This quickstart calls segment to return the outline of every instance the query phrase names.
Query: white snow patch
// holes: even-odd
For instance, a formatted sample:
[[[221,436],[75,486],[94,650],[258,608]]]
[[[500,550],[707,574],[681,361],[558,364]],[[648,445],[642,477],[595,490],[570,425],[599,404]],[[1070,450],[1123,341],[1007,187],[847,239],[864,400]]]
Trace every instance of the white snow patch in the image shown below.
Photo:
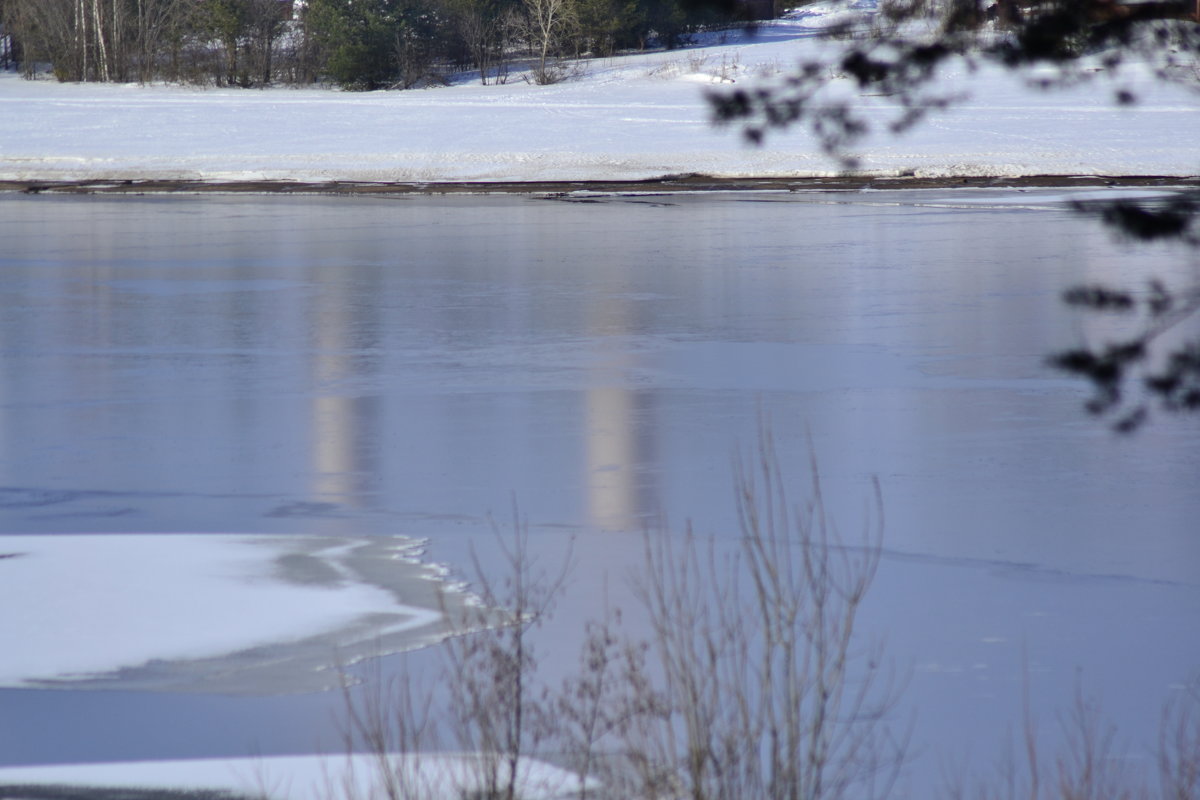
[[[0,768],[0,785],[57,785],[175,790],[225,790],[242,796],[271,798],[275,800],[349,800],[385,796],[378,761],[374,755],[343,756],[283,756],[252,758],[133,762]],[[436,800],[458,800],[480,786],[481,757],[471,754],[395,754],[388,757],[390,767],[400,778],[398,784],[414,790],[413,796]],[[526,800],[542,800],[578,796],[582,781],[572,773],[527,757],[519,764],[518,795]]]
[[[237,671],[254,662],[283,671],[296,656],[310,670],[314,660],[329,666],[335,658],[334,648],[387,636],[401,641],[411,633],[413,646],[439,637],[440,612],[426,583],[439,581],[445,572],[417,563],[421,542],[404,537],[350,539],[253,535],[74,535],[0,536],[0,604],[8,611],[0,617],[0,637],[5,654],[0,663],[0,686],[22,686],[98,679],[123,670],[242,654]],[[354,570],[354,558],[383,560],[420,603],[398,602],[396,587],[368,580]],[[179,679],[206,681],[206,672],[222,673],[217,664]],[[312,653],[320,644],[300,645],[327,636],[329,653]],[[276,650],[255,660],[246,651],[270,645]],[[286,647],[296,648],[289,658]]]

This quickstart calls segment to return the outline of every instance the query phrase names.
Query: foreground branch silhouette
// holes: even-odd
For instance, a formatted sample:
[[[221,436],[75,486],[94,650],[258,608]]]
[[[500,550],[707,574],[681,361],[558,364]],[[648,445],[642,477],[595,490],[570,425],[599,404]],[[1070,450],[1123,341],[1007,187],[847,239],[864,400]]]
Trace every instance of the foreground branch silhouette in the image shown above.
[[[1115,104],[1134,107],[1139,98],[1118,80],[1133,63],[1149,70],[1158,81],[1200,90],[1200,6],[1194,2],[1123,2],[1119,0],[949,0],[940,4],[912,0],[883,1],[877,13],[862,13],[827,32],[826,47],[815,49],[780,83],[713,91],[707,96],[716,122],[740,127],[746,140],[760,145],[770,133],[795,127],[810,135],[817,147],[849,171],[862,165],[854,149],[873,133],[899,134],[963,100],[964,90],[947,88],[939,79],[944,68],[955,64],[971,75],[988,66],[1020,74],[1034,87],[1046,90],[1087,84],[1110,90]],[[1190,282],[1174,288],[1147,275],[1146,289],[1104,285],[1072,287],[1063,294],[1068,306],[1088,314],[1145,311],[1144,323],[1133,333],[1116,339],[1092,341],[1050,355],[1048,364],[1090,383],[1093,393],[1084,407],[1123,434],[1139,429],[1153,408],[1169,413],[1200,412],[1200,331],[1194,327],[1200,304],[1200,273],[1194,272]],[[1095,214],[1121,235],[1144,241],[1171,239],[1198,248],[1193,223],[1200,208],[1197,190],[1180,190],[1164,201],[1091,203],[1083,210]]]

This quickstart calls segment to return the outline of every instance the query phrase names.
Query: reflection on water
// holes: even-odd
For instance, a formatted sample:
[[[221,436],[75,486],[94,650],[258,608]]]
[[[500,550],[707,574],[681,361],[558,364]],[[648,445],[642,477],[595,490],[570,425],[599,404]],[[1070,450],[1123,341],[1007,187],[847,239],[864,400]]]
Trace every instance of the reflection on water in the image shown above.
[[[634,424],[635,409],[633,392],[617,386],[601,386],[587,390],[587,438],[588,504],[589,520],[598,528],[630,529],[636,527],[651,510],[639,495],[638,475],[641,464],[638,455],[638,441]]]
[[[379,334],[376,324],[379,308],[371,304],[357,302],[357,296],[371,296],[377,287],[369,280],[363,286],[339,279],[335,270],[319,270],[312,276],[320,290],[314,294],[309,315],[311,328],[312,414],[310,430],[312,439],[311,495],[323,502],[358,510],[370,508],[377,491],[378,458],[381,399],[377,394],[365,394],[363,387],[375,384],[379,367]]]
[[[374,438],[380,403],[378,397],[353,397],[318,395],[313,399],[313,456],[312,473],[314,480],[311,492],[314,497],[327,497],[330,502],[356,509],[370,508],[373,495],[373,479],[376,472]]]
[[[1076,279],[1124,278],[1131,256],[1095,225],[1052,203],[981,192],[957,210],[932,195],[863,195],[724,197],[566,203],[526,198],[410,198],[394,201],[4,198],[0,334],[0,486],[8,491],[0,528],[8,531],[177,530],[392,533],[401,519],[480,519],[517,501],[537,520],[577,529],[639,530],[658,516],[703,518],[714,531],[731,529],[729,466],[736,447],[753,440],[757,409],[767,410],[786,453],[802,462],[811,439],[825,471],[852,502],[875,473],[885,480],[891,527],[910,549],[968,557],[986,554],[1176,579],[1192,577],[1187,560],[1159,558],[1168,549],[1200,547],[1173,534],[1191,512],[1189,431],[1167,421],[1133,440],[1117,443],[1078,413],[1086,389],[1044,369],[1044,353],[1078,340],[1077,321],[1058,303],[1060,289]],[[1163,248],[1139,248],[1138,268],[1170,279],[1180,260]],[[1167,530],[1153,549],[1130,543],[1125,530]]]
[[[628,278],[622,269],[606,280],[587,307],[587,328],[589,337],[594,343],[593,364],[587,377],[586,412],[583,427],[586,443],[585,473],[588,484],[587,510],[590,523],[600,529],[635,530],[649,525],[662,505],[657,493],[654,435],[658,429],[654,419],[653,394],[640,391],[630,376],[637,369],[637,359],[623,347],[627,337],[636,336],[644,324],[636,318],[637,304],[624,289]],[[631,270],[637,265],[629,264],[624,267]]]

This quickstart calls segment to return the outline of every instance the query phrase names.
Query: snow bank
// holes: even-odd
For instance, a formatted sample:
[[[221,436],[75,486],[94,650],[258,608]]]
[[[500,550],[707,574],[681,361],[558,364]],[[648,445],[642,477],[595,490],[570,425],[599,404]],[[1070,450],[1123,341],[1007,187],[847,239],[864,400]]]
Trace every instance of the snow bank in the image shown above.
[[[821,177],[840,171],[800,133],[772,136],[764,148],[746,146],[735,130],[713,127],[703,93],[725,86],[779,80],[807,49],[823,46],[814,33],[836,19],[812,5],[794,18],[762,25],[753,36],[735,32],[709,36],[706,44],[685,50],[586,62],[580,78],[547,87],[515,79],[502,86],[466,84],[420,90],[355,93],[318,89],[223,90],[165,86],[69,85],[0,74],[0,180],[114,180],[126,179],[424,181],[634,180],[688,172],[730,177]],[[1129,85],[1140,90],[1142,102],[1131,110],[1112,103],[1112,86],[1098,83],[1045,93],[995,68],[970,75],[946,74],[947,86],[960,85],[974,97],[898,138],[881,136],[860,148],[863,170],[881,175],[910,174],[927,177],[1018,176],[1035,174],[1192,175],[1197,161],[1191,139],[1196,110],[1195,95],[1130,72]]]

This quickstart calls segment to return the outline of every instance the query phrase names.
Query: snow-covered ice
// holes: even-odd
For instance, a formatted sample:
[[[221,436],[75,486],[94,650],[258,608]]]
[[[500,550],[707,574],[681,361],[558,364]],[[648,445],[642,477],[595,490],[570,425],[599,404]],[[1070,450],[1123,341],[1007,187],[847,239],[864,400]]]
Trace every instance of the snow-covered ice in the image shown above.
[[[0,786],[50,783],[58,785],[147,789],[226,791],[238,796],[284,800],[353,800],[386,796],[378,757],[365,754],[352,756],[280,756],[257,758],[140,762],[0,769]],[[481,760],[472,754],[393,754],[387,758],[388,767],[400,778],[391,778],[417,797],[433,800],[472,796],[471,789],[480,786]],[[579,796],[581,781],[575,774],[534,759],[523,759],[518,769],[517,795],[525,800],[546,800]]]
[[[0,618],[4,657],[0,662],[0,686],[195,690],[260,694],[337,687],[339,663],[427,644],[446,635],[441,607],[454,608],[467,596],[443,580],[443,570],[420,562],[421,542],[403,537],[344,538],[282,535],[123,535],[0,536],[0,603],[7,611]],[[384,561],[387,571],[370,569]]]

